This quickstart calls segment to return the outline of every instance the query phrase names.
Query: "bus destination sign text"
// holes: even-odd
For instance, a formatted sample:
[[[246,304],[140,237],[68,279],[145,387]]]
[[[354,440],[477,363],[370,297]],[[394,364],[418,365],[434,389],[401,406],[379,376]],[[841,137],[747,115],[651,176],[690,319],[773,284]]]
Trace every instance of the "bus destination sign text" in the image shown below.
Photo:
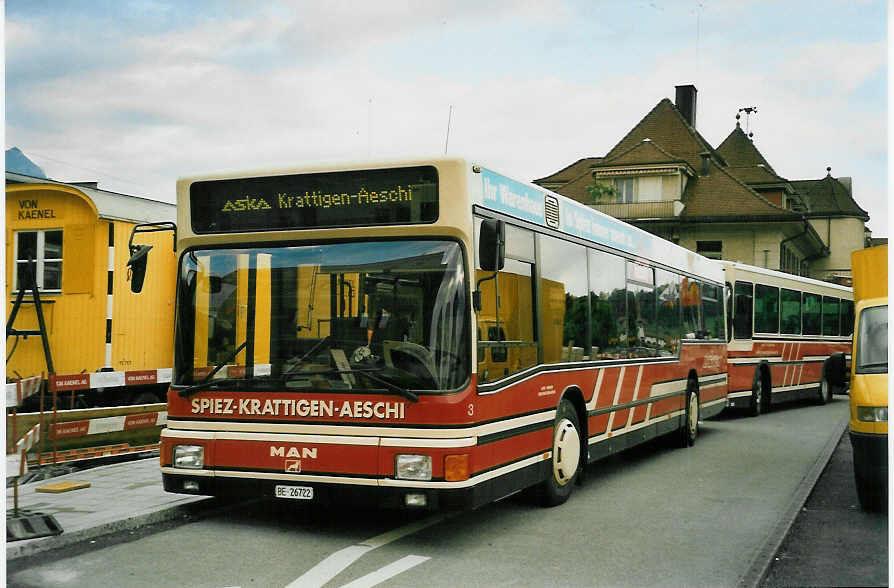
[[[255,231],[420,223],[435,222],[438,212],[437,170],[431,166],[419,167],[230,179],[194,182],[190,189],[192,226],[196,233]]]

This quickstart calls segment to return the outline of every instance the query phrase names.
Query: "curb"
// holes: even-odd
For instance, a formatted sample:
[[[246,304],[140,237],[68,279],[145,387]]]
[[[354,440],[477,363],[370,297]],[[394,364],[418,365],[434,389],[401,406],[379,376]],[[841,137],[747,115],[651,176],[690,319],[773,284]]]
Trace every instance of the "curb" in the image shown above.
[[[773,562],[773,558],[778,551],[789,532],[795,520],[809,497],[830,460],[848,425],[849,417],[849,412],[840,421],[816,460],[796,490],[778,522],[770,532],[761,546],[757,549],[749,567],[736,586],[740,588],[757,588],[766,576]]]
[[[42,540],[38,539],[22,542],[7,543],[6,556],[7,562],[66,547],[113,533],[132,530],[145,526],[169,521],[181,517],[186,518],[192,516],[210,514],[220,507],[219,503],[211,497],[188,498],[186,504],[179,504],[115,521],[108,522],[89,528],[62,534]]]

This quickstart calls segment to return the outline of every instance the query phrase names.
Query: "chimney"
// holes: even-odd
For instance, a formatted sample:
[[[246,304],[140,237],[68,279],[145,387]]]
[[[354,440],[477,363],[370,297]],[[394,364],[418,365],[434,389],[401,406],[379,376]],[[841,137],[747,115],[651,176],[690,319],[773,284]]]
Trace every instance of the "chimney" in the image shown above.
[[[694,85],[683,85],[675,86],[676,91],[675,104],[678,109],[689,124],[696,129],[696,112],[697,90]]]

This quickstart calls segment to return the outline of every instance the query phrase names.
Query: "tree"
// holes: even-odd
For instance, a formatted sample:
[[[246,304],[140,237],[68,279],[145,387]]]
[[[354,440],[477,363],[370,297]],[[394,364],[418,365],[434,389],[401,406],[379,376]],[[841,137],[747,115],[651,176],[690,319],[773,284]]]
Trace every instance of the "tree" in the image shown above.
[[[598,204],[613,198],[617,196],[617,190],[612,186],[596,182],[591,186],[587,186],[587,191],[592,199],[591,204]]]

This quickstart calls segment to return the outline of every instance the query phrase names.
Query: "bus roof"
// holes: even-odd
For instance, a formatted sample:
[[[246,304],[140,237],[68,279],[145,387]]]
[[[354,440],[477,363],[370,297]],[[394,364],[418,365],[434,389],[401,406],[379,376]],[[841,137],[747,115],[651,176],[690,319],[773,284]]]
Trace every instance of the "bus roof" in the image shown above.
[[[651,260],[718,283],[723,284],[723,272],[718,264],[698,254],[571,199],[529,182],[516,180],[466,158],[437,156],[428,158],[420,158],[310,163],[301,166],[219,172],[178,178],[178,197],[185,195],[187,186],[193,182],[222,179],[249,178],[344,171],[381,169],[429,165],[440,167],[454,166],[465,170],[468,195],[471,204],[605,246],[644,260]],[[187,203],[181,202],[181,225],[186,218]]]
[[[806,284],[822,289],[836,290],[842,293],[852,293],[853,289],[849,287],[833,283],[787,273],[737,262],[724,260],[719,261],[726,271],[734,275],[734,279],[741,274],[754,276],[765,276],[772,279],[774,283],[781,283],[790,285],[796,287]]]
[[[713,261],[694,252],[567,197],[531,183],[515,180],[483,166],[473,165],[469,168],[473,174],[481,174],[480,183],[470,178],[470,197],[473,203],[485,208],[615,249],[646,260],[652,260],[719,283],[723,283],[723,273],[721,267]]]

